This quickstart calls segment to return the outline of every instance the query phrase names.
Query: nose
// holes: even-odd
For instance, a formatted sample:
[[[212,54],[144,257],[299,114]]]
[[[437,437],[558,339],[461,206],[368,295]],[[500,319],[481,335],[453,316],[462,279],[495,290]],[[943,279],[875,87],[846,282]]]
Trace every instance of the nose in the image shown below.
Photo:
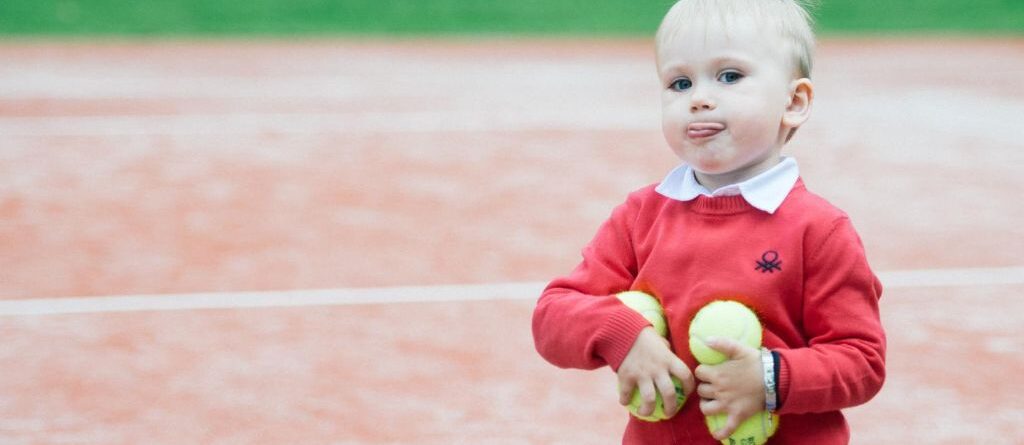
[[[706,111],[714,110],[716,107],[716,103],[710,96],[707,88],[699,88],[695,86],[691,94],[691,103],[690,108],[691,112]]]

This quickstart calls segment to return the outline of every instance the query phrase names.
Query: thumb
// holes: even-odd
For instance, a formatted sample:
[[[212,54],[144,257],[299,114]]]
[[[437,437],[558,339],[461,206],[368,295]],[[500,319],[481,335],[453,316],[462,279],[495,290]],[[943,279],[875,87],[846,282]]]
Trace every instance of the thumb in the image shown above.
[[[731,360],[740,358],[752,348],[735,340],[725,337],[709,337],[705,342],[707,346],[723,354]]]

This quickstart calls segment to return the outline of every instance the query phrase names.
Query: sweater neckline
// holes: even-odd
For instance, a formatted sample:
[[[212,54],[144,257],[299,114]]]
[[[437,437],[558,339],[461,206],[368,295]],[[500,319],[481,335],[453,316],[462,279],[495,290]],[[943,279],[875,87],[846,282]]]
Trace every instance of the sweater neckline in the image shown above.
[[[716,215],[726,215],[742,213],[753,211],[768,213],[753,206],[741,195],[719,196],[715,197],[704,195],[700,195],[690,201],[693,210],[698,213]],[[803,181],[799,178],[787,195],[786,200],[793,192],[804,188]]]
[[[749,211],[759,211],[747,202],[742,195],[719,196],[715,197],[704,195],[699,195],[691,201],[693,210],[698,213],[722,215],[741,213]]]

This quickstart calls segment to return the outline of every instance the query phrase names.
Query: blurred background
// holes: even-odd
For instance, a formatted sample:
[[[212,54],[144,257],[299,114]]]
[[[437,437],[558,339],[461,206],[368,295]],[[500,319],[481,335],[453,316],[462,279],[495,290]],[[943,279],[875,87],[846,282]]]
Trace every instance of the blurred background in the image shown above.
[[[610,0],[501,1],[497,0],[311,0],[289,1],[278,0],[144,1],[128,2],[116,0],[6,0],[0,6],[0,33],[11,36],[207,36],[306,35],[355,36],[488,35],[633,36],[650,34],[671,2],[663,0],[614,1]],[[819,0],[816,15],[820,31],[826,35],[855,34],[1020,34],[1024,20],[1024,4],[1015,0]]]
[[[559,370],[536,356],[529,328],[534,301],[545,282],[572,269],[585,242],[628,192],[659,179],[678,162],[663,143],[651,37],[670,1],[552,0],[0,0],[0,444],[478,444],[616,444],[627,417],[617,402],[611,371]],[[815,14],[820,41],[815,67],[816,101],[813,117],[786,150],[797,157],[806,183],[849,213],[886,288],[881,308],[890,339],[887,387],[868,405],[847,410],[856,443],[1022,443],[1024,403],[1007,377],[1024,373],[1024,224],[1024,176],[1024,0],[821,0]]]
[[[365,36],[479,35],[630,36],[649,36],[671,2],[663,0],[614,1],[606,0],[503,1],[499,0],[312,0],[292,1],[276,0],[146,1],[92,0],[6,0],[0,6],[0,33],[10,36],[242,36],[274,35]],[[916,34],[1020,34],[1024,20],[1024,4],[1015,0],[820,0],[816,14],[819,32],[826,35],[859,34],[911,35]]]

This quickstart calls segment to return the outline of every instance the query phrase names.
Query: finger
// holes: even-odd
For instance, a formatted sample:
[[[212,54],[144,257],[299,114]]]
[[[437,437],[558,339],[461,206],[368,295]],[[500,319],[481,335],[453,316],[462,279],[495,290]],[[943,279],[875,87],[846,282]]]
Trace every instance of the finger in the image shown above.
[[[702,399],[699,405],[701,412],[706,416],[717,414],[721,414],[725,412],[725,408],[723,403],[719,401],[715,400],[706,399]]]
[[[697,386],[697,393],[700,398],[705,399],[712,400],[717,398],[717,393],[712,385],[704,383]]]
[[[699,365],[694,372],[696,379],[702,382],[711,382],[714,376],[712,367],[707,365]]]
[[[661,396],[663,403],[663,409],[666,415],[670,416],[674,415],[678,407],[675,384],[667,373],[657,377],[656,383],[657,389]]]
[[[694,376],[686,365],[682,360],[676,360],[671,363],[669,372],[678,379],[683,389],[684,396],[687,396],[695,390],[696,386]]]
[[[644,416],[650,416],[654,411],[656,396],[655,386],[654,386],[653,381],[648,379],[649,380],[643,380],[638,383],[638,389],[642,402],[638,411],[638,413]]]
[[[739,417],[735,414],[730,414],[726,423],[724,427],[712,435],[718,440],[724,440],[730,436],[739,427],[740,421]]]
[[[710,337],[705,340],[705,344],[709,347],[723,354],[730,359],[736,359],[742,357],[750,348],[732,339],[725,337]]]
[[[620,380],[619,387],[619,403],[624,406],[629,405],[632,399],[632,395],[635,389],[636,389],[636,385],[632,382],[624,383]]]

